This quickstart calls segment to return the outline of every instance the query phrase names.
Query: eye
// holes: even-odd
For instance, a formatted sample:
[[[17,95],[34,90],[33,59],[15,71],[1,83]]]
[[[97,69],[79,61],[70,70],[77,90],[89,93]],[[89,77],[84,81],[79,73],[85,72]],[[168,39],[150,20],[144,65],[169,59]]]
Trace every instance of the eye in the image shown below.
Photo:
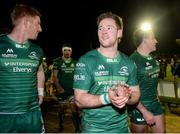
[[[101,31],[102,29],[102,27],[99,27],[98,30]]]
[[[112,27],[109,27],[106,29],[111,30],[112,30]]]

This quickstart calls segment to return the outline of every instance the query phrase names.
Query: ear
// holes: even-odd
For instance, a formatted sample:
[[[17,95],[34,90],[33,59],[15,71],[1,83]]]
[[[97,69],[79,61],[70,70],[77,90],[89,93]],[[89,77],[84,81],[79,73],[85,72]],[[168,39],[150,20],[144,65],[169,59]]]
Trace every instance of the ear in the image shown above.
[[[144,37],[142,40],[142,43],[146,44],[147,42],[147,38]]]
[[[30,26],[30,22],[31,23],[29,18],[28,17],[24,17],[23,19],[23,23],[26,28]]]
[[[118,29],[117,38],[120,38],[121,39],[123,35],[123,29]]]

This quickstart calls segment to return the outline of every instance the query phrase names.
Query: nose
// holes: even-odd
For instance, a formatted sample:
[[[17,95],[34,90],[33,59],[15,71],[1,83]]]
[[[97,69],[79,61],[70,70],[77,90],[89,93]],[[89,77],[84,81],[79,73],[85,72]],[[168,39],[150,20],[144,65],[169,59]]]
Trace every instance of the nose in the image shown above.
[[[103,34],[107,33],[108,29],[107,31],[107,28],[102,28],[102,32]]]
[[[43,27],[39,26],[39,32],[42,32],[42,28]]]

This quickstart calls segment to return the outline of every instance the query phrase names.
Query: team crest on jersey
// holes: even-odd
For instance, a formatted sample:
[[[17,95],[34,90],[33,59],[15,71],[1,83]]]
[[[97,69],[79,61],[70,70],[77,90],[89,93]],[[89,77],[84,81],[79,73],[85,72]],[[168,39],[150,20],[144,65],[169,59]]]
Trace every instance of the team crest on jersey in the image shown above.
[[[148,59],[146,60],[152,60],[152,57],[150,56],[146,58]]]
[[[12,48],[8,48],[6,51],[6,53],[2,54],[2,57],[9,58],[17,58],[17,54],[14,54],[14,52]]]
[[[128,68],[127,66],[122,66],[124,67],[121,67],[118,73],[121,75],[129,75]]]
[[[33,52],[29,52],[31,53],[27,56],[30,57],[32,59],[38,59],[37,54],[35,51],[31,51]]]

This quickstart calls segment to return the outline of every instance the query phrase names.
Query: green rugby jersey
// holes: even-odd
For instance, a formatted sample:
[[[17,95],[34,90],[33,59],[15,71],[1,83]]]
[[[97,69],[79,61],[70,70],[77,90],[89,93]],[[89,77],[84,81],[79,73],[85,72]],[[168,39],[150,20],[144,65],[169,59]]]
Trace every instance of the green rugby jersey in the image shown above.
[[[21,45],[10,39],[7,35],[2,35],[4,36],[0,36],[0,113],[23,113],[28,111],[39,107],[38,101],[37,86],[37,73],[39,66],[40,65],[42,61],[43,55],[42,49],[36,45],[30,42],[26,42],[26,44]]]
[[[76,61],[72,59],[72,58],[66,61],[63,59],[61,58],[63,57],[58,57],[60,58],[56,58],[53,62],[53,68],[54,70],[58,70],[58,78],[60,81],[60,85],[64,88],[65,92],[69,94],[73,94],[73,79],[75,67]]]
[[[157,92],[158,78],[160,69],[159,67],[159,63],[151,56],[150,55],[145,57],[145,56],[140,55],[136,50],[130,57],[133,61],[134,60],[137,66],[137,76],[139,83],[141,94],[140,100],[141,102],[146,101],[152,101],[157,99]]]
[[[136,67],[133,61],[128,58],[128,57],[121,53],[120,52],[116,58],[109,58],[105,57],[102,55],[96,50],[92,50],[83,56],[81,56],[77,64],[76,63],[76,68],[74,76],[74,83],[73,88],[76,89],[86,90],[91,94],[100,95],[108,92],[109,89],[114,85],[116,86],[118,81],[119,81],[123,84],[127,84],[131,86],[133,86],[137,85],[136,73]],[[123,132],[124,128],[128,129],[127,128],[128,126],[127,117],[127,113],[126,108],[122,109],[115,108],[112,104],[104,106],[95,108],[88,109],[83,109],[83,118],[82,123],[84,131],[85,132]]]

